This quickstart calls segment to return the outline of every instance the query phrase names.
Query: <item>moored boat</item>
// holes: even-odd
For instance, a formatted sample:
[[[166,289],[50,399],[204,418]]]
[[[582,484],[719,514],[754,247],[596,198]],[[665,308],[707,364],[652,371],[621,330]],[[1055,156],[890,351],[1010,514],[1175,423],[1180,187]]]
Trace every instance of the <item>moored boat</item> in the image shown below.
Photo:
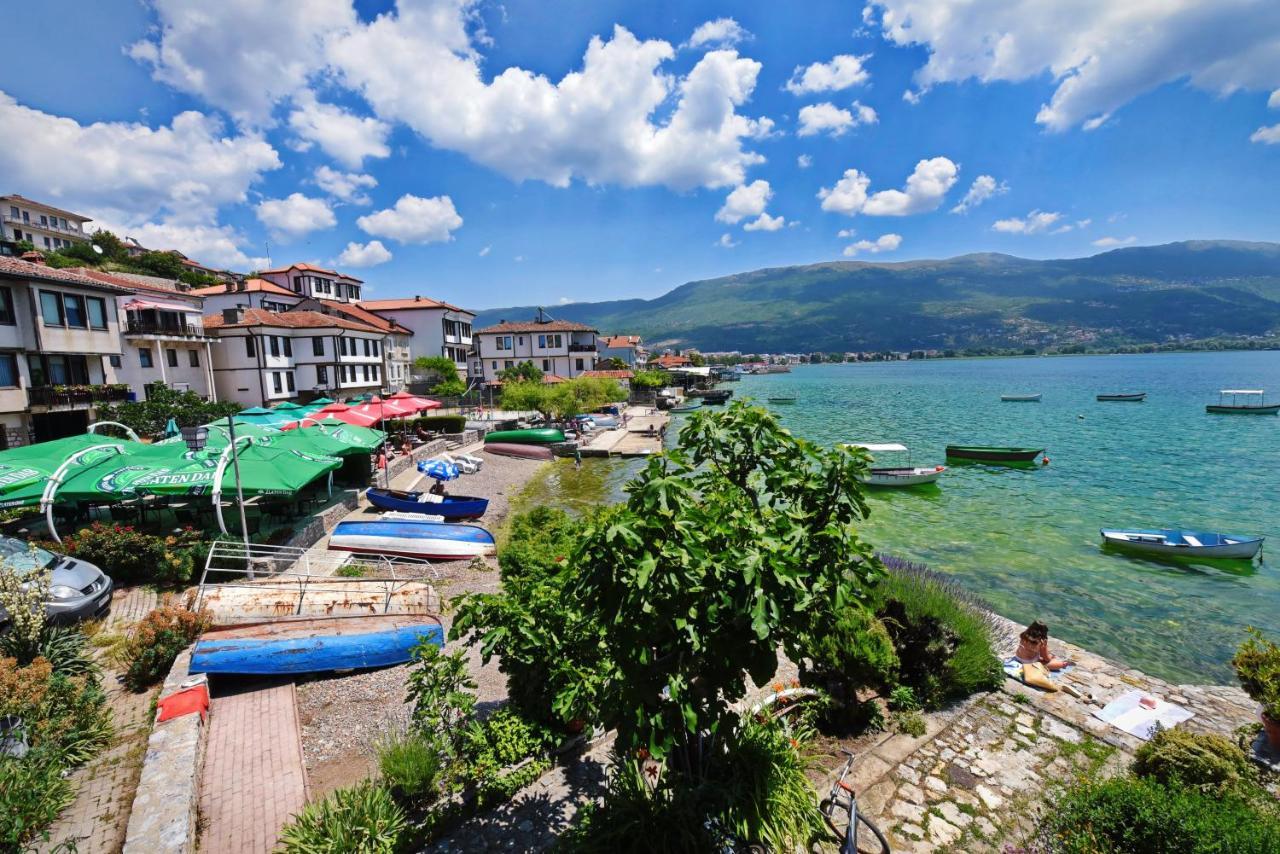
[[[1138,393],[1114,393],[1098,394],[1095,399],[1099,402],[1144,402],[1147,392],[1140,392]]]
[[[1208,532],[1198,532],[1170,529],[1102,529],[1100,533],[1107,545],[1128,550],[1160,555],[1224,559],[1253,559],[1261,549],[1265,538]]]
[[[371,487],[366,490],[366,496],[372,505],[385,510],[441,516],[445,519],[472,519],[480,517],[487,511],[488,499],[478,497],[458,495],[435,496],[428,492],[413,492]]]
[[[565,442],[565,436],[563,431],[557,428],[530,428],[524,429],[495,431],[487,433],[485,437],[485,444],[496,443],[521,444],[551,444]]]
[[[1280,403],[1269,404],[1265,402],[1265,390],[1225,389],[1219,392],[1220,396],[1218,404],[1210,404],[1206,406],[1206,412],[1214,414],[1275,414],[1280,413]],[[1231,403],[1224,402],[1227,396],[1231,397]],[[1238,402],[1241,397],[1245,399],[1244,403]],[[1255,403],[1251,402],[1255,397],[1259,401]]]
[[[912,466],[909,449],[902,444],[894,443],[871,444],[867,443],[850,443],[850,446],[862,448],[872,454],[883,453],[907,453],[907,466],[872,466],[866,475],[859,475],[858,479],[866,485],[882,487],[909,487],[935,483],[947,467],[940,465],[921,467]]]
[[[550,449],[544,445],[497,442],[485,444],[484,449],[487,453],[504,456],[537,460],[552,460],[554,455]]]
[[[492,534],[479,526],[445,522],[395,520],[343,521],[338,524],[330,536],[328,549],[370,554],[416,557],[438,560],[455,560],[492,555],[496,547]]]
[[[702,399],[705,404],[718,405],[727,402],[729,398],[733,396],[733,390],[712,389],[703,392]]]
[[[443,629],[438,619],[428,615],[372,615],[352,617],[321,617],[287,619],[208,631],[196,642],[189,668],[191,673],[254,675],[295,674],[390,666],[408,662],[412,648],[424,639],[438,646],[444,645]]]
[[[1006,402],[1040,402],[1042,397],[1042,393],[1036,393],[1034,394],[1001,394],[1001,401]]]
[[[969,446],[947,445],[945,455],[950,458],[986,461],[1011,462],[1031,462],[1044,452],[1043,448],[1004,447],[998,446]]]
[[[684,413],[696,411],[702,408],[702,401],[695,399],[688,399],[678,405],[671,408],[670,411],[674,413]]]
[[[797,396],[775,396],[765,398],[769,403],[778,404],[794,404],[797,400]]]

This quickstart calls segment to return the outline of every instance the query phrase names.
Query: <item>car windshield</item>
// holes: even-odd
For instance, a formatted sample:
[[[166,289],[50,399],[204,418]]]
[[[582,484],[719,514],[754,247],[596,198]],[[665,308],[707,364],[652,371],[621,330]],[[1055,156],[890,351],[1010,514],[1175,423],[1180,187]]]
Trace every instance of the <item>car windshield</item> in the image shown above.
[[[38,568],[51,567],[59,560],[58,556],[46,550],[12,538],[0,538],[0,560],[20,573],[24,574]]]

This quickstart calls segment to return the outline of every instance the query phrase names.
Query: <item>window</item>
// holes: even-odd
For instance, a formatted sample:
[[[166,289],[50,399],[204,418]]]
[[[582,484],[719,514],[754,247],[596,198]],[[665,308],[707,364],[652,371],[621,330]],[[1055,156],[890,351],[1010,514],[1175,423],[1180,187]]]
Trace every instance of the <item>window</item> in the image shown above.
[[[279,340],[278,336],[266,336],[269,343],[269,350],[272,357],[280,357]]]
[[[284,357],[292,358],[293,353],[292,352],[291,339],[287,337],[282,337]]]
[[[64,218],[59,218],[61,228],[69,230],[69,226],[67,220]]]
[[[66,326],[70,327],[83,328],[87,327],[86,315],[84,298],[78,295],[70,294],[63,294],[63,300]]]
[[[54,292],[40,291],[41,312],[44,319],[44,325],[60,327],[65,325],[63,313],[61,295]]]
[[[371,350],[371,343],[369,339],[363,339],[363,346],[364,356],[368,357],[372,355]]]
[[[374,340],[372,343],[373,356],[380,356],[380,342]]]
[[[323,366],[317,366],[316,370],[317,374],[317,384],[323,386],[328,384],[328,380],[327,367]]]
[[[301,293],[303,289],[303,277],[299,276],[295,276],[293,279],[293,288],[294,292]]]
[[[51,239],[46,235],[43,239],[44,246],[47,248],[51,248]]]
[[[583,358],[578,358],[575,360],[576,366],[576,370],[581,372],[584,368]]]
[[[339,346],[340,352],[343,356],[347,355],[347,339],[344,337],[339,337]]]
[[[289,371],[286,375],[287,388],[290,393],[294,392],[296,390],[295,385],[294,373]]]
[[[317,356],[321,356],[325,355],[324,338],[319,336],[317,336],[312,338],[312,343],[313,355]]]
[[[15,206],[10,206],[11,216],[14,218],[18,218],[20,214],[19,209]]]
[[[15,315],[13,298],[11,289],[7,287],[0,287],[0,324],[9,325],[15,325]]]
[[[505,368],[512,368],[514,364],[515,363],[511,360],[505,360],[504,365]]]
[[[53,240],[54,247],[60,249],[62,246],[62,242],[60,238],[55,237]]]
[[[562,336],[557,333],[552,335],[538,335],[538,348],[560,348],[562,345]]]
[[[254,337],[251,334],[245,337],[246,356],[252,358],[256,358],[256,346]]]
[[[152,351],[148,348],[139,348],[138,350],[140,365],[144,368],[149,368],[153,367]]]
[[[24,210],[21,215],[22,215],[22,219],[24,223],[30,223],[29,216],[29,212]]]
[[[498,364],[496,360],[495,360],[491,362],[492,369],[497,370]]]
[[[380,366],[374,365],[372,368],[372,375],[375,382],[380,380]]]
[[[497,336],[496,341],[496,349],[500,351],[505,350],[512,350],[512,336]]]
[[[200,367],[199,351],[194,349],[188,351],[189,355],[189,366],[195,368]]]
[[[91,328],[101,330],[107,329],[107,319],[105,303],[102,299],[94,297],[90,297],[86,299],[87,305],[89,324]]]
[[[277,371],[272,373],[273,379],[273,388],[275,393],[283,393],[282,373]]]
[[[370,369],[368,365],[364,365],[363,368],[363,378],[365,382],[370,382]]]
[[[178,365],[178,354],[176,349],[172,348],[166,348],[166,361],[169,367],[174,367],[175,369]]]
[[[48,219],[46,215],[40,215],[40,225],[47,227],[49,223],[48,224]]]
[[[117,354],[108,355],[108,362],[111,367],[116,368],[122,367],[122,357]]]
[[[5,387],[17,387],[19,384],[19,374],[16,356],[11,353],[0,354],[0,386]]]

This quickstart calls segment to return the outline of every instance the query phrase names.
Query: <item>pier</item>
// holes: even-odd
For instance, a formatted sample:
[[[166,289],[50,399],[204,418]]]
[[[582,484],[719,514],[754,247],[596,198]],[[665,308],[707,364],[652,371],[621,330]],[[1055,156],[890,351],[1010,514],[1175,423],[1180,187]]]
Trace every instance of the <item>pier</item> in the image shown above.
[[[662,438],[670,419],[669,414],[649,407],[631,406],[625,410],[624,424],[616,428],[593,433],[579,449],[582,457],[607,457],[611,456],[630,457],[646,456],[659,453],[663,450]]]

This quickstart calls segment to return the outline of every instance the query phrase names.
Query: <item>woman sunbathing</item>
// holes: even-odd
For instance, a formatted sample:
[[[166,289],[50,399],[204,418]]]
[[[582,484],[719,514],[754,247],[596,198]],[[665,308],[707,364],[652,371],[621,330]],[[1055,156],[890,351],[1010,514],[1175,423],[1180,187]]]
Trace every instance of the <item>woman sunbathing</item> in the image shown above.
[[[1046,625],[1039,621],[1035,621],[1026,628],[1019,636],[1020,640],[1015,656],[1021,663],[1031,663],[1038,662],[1044,664],[1049,670],[1054,671],[1060,670],[1073,663],[1070,659],[1054,659],[1049,651],[1048,638],[1049,633]]]

